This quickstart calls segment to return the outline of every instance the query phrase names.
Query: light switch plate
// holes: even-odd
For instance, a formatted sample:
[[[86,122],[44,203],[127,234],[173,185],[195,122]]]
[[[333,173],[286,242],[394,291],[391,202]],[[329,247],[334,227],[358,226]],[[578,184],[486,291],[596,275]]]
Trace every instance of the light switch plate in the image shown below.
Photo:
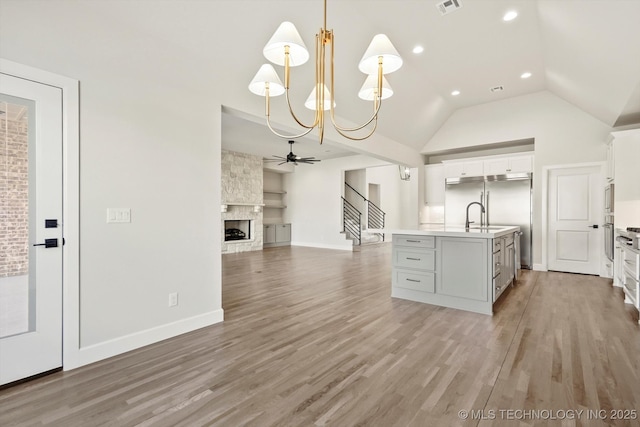
[[[131,208],[107,208],[107,223],[131,223]]]

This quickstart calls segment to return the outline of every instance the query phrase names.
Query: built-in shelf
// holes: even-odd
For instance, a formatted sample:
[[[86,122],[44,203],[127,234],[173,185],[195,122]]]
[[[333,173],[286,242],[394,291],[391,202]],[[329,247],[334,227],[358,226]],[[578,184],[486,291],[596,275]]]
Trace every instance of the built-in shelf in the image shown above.
[[[264,211],[263,220],[265,224],[271,223],[284,224],[285,214],[287,206],[287,192],[285,189],[282,174],[271,171],[263,170],[263,195]],[[268,243],[269,238],[265,234],[265,243]]]
[[[248,203],[232,202],[229,202],[221,204],[221,212],[223,213],[228,211],[228,207],[231,206],[253,206],[254,208],[254,212],[260,212],[265,205],[264,204],[256,203]]]

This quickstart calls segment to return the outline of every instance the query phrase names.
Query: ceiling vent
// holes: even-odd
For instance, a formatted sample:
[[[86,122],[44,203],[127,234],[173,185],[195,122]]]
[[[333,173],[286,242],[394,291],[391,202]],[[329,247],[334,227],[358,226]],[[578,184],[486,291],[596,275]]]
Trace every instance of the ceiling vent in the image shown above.
[[[436,6],[440,12],[443,16],[448,14],[462,7],[461,0],[447,0],[443,2],[436,5]]]
[[[504,87],[501,85],[497,86],[495,86],[491,88],[490,89],[491,92],[500,92],[504,90]]]

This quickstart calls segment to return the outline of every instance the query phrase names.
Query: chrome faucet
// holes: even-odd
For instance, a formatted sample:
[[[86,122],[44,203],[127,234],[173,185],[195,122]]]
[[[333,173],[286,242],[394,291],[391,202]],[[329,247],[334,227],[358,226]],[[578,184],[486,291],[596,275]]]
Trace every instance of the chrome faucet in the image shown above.
[[[471,223],[475,222],[473,221],[469,221],[469,207],[475,204],[479,205],[481,208],[481,213],[485,213],[485,208],[483,204],[479,202],[472,202],[470,203],[469,203],[466,209],[466,213],[465,228],[467,231],[469,228]]]

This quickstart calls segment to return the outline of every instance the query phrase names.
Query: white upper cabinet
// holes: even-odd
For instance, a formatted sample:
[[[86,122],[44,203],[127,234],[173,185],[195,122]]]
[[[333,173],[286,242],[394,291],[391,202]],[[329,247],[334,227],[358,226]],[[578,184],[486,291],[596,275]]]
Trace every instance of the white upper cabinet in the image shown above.
[[[425,165],[425,203],[428,205],[444,205],[445,189],[444,164],[432,164],[430,165]]]
[[[468,177],[494,175],[502,175],[510,173],[527,173],[533,171],[533,163],[534,157],[533,153],[522,153],[524,154],[491,156],[469,159],[443,161],[444,167],[444,178],[451,178]]]
[[[515,173],[532,172],[533,168],[533,155],[527,155],[523,156],[503,157],[488,159],[484,161],[484,175],[501,175],[509,173]]]
[[[456,177],[463,177],[482,176],[484,175],[483,166],[483,160],[469,160],[467,161],[456,161],[448,162],[444,163],[444,168],[445,178]]]

